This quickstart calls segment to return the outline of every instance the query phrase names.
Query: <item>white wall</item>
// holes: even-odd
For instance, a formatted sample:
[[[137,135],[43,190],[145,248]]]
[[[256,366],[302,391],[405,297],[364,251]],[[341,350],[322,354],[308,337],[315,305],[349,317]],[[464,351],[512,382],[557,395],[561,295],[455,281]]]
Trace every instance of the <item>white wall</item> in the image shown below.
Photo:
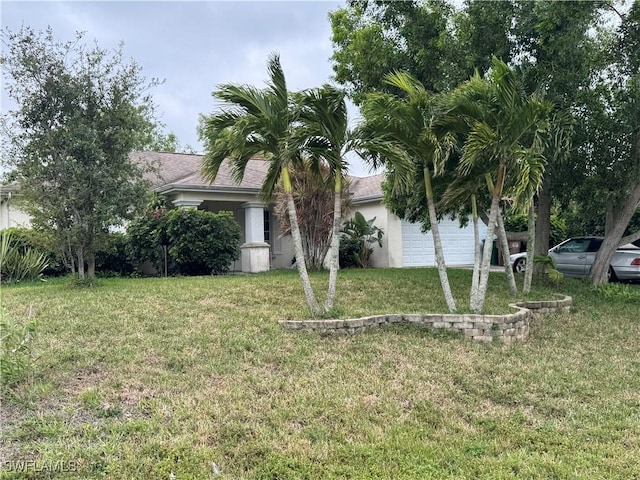
[[[3,198],[0,204],[0,230],[13,227],[30,227],[30,217],[14,205],[11,199]]]
[[[354,204],[352,208],[353,212],[358,211],[363,214],[367,221],[375,217],[374,225],[383,230],[384,234],[382,238],[382,248],[375,243],[373,247],[374,251],[372,257],[372,266],[377,268],[388,267],[402,267],[402,240],[400,224],[400,219],[386,209],[379,199],[367,202]]]

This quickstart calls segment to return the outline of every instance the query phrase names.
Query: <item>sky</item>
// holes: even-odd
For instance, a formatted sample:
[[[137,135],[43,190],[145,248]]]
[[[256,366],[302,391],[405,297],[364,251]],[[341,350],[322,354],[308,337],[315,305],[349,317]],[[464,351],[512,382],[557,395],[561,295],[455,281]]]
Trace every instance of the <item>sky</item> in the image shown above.
[[[95,40],[101,48],[113,50],[123,41],[125,58],[134,59],[142,68],[143,75],[148,79],[157,78],[165,82],[152,91],[160,120],[164,125],[165,133],[174,132],[182,145],[189,145],[198,152],[203,151],[196,132],[198,114],[215,112],[216,104],[211,94],[217,85],[225,83],[249,84],[262,87],[267,76],[266,63],[269,52],[279,51],[289,90],[297,90],[315,87],[331,81],[333,72],[330,59],[332,54],[331,29],[328,15],[346,2],[312,0],[302,1],[146,1],[139,2],[113,1],[80,2],[76,1],[4,1],[0,3],[1,28],[16,31],[25,25],[40,31],[51,25],[55,39],[62,41],[73,40],[77,31],[86,32],[85,39],[89,45]],[[351,175],[364,176],[370,171],[356,156],[349,158]],[[2,111],[12,106],[2,91]],[[350,117],[354,120],[358,110],[350,105]]]

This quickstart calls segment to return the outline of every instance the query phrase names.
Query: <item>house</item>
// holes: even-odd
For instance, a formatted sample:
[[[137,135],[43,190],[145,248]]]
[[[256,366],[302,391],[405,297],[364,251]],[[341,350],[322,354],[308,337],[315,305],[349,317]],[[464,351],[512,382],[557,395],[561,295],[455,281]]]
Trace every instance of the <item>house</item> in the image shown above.
[[[16,205],[16,201],[19,195],[16,183],[15,184],[0,185],[0,230],[15,227],[30,227],[30,219],[29,215],[25,213]]]
[[[242,183],[238,184],[233,180],[228,165],[223,163],[215,182],[211,185],[201,175],[202,155],[158,152],[137,152],[132,154],[133,160],[154,166],[156,172],[150,177],[154,190],[179,208],[196,208],[216,212],[225,210],[233,213],[243,232],[240,263],[233,268],[247,272],[257,272],[275,268],[288,268],[294,256],[294,250],[290,237],[281,235],[281,228],[270,206],[261,202],[259,192],[269,164],[261,159],[249,160]],[[436,265],[431,233],[422,233],[420,225],[401,220],[382,204],[383,194],[381,186],[384,174],[365,177],[352,177],[350,185],[353,209],[359,211],[368,219],[376,217],[375,225],[384,230],[383,247],[375,247],[373,258],[373,267],[411,267]],[[458,220],[443,219],[439,225],[447,266],[473,265],[474,242],[472,225],[460,229]],[[486,227],[481,223],[481,239],[486,235]]]

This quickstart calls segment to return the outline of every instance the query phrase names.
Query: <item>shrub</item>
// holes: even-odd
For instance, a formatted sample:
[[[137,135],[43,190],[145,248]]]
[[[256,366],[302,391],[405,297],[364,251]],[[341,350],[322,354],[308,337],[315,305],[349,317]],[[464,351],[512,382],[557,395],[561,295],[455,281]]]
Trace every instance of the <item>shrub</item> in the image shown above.
[[[134,272],[135,267],[129,256],[128,248],[129,240],[125,234],[119,232],[109,233],[106,243],[96,254],[96,271],[98,275],[103,277],[118,276],[126,276],[130,275]]]
[[[46,268],[48,264],[46,255],[33,249],[21,247],[14,239],[11,231],[5,231],[1,233],[0,246],[0,280],[3,282],[18,282],[24,280],[36,280],[42,277],[43,272]]]
[[[361,212],[355,212],[354,217],[344,222],[343,231],[343,237],[341,241],[341,256],[344,260],[344,264],[340,263],[341,267],[356,266],[362,268],[369,268],[371,257],[373,251],[372,245],[376,243],[381,247],[382,243],[383,230],[374,225],[375,217],[369,220],[365,219]]]
[[[169,254],[175,264],[178,273],[189,275],[216,274],[228,272],[231,263],[240,258],[240,251],[239,247],[241,234],[240,227],[233,217],[231,212],[214,213],[200,210],[174,210],[169,213],[166,228],[166,234],[169,240]]]
[[[58,241],[53,232],[41,229],[27,228],[9,228],[3,232],[9,232],[17,249],[22,253],[30,249],[37,252],[45,255],[47,262],[47,266],[42,273],[46,276],[56,276],[65,275],[69,270],[63,257]]]
[[[130,258],[141,264],[146,261],[150,261],[159,272],[164,271],[164,246],[167,246],[168,256],[167,272],[174,274],[195,275],[224,273],[228,271],[231,263],[239,258],[240,228],[230,212],[215,213],[198,210],[167,210],[163,208],[157,208],[146,212],[143,218],[130,224],[128,229]]]

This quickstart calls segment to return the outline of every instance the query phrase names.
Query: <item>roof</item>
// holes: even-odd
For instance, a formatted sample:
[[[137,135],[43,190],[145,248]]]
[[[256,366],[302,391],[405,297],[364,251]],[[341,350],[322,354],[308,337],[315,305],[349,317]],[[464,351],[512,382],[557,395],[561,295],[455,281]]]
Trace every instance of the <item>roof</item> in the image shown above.
[[[162,152],[133,152],[130,157],[136,162],[149,167],[153,170],[146,174],[146,178],[151,181],[153,188],[159,192],[184,189],[229,190],[245,191],[250,190],[259,191],[261,187],[269,166],[268,161],[261,159],[252,159],[248,162],[242,182],[239,184],[233,180],[229,163],[225,160],[221,166],[215,181],[212,185],[203,176],[201,172],[201,166],[203,155]],[[352,193],[354,201],[382,198],[381,184],[384,179],[384,174],[365,177],[351,177],[350,189]]]

